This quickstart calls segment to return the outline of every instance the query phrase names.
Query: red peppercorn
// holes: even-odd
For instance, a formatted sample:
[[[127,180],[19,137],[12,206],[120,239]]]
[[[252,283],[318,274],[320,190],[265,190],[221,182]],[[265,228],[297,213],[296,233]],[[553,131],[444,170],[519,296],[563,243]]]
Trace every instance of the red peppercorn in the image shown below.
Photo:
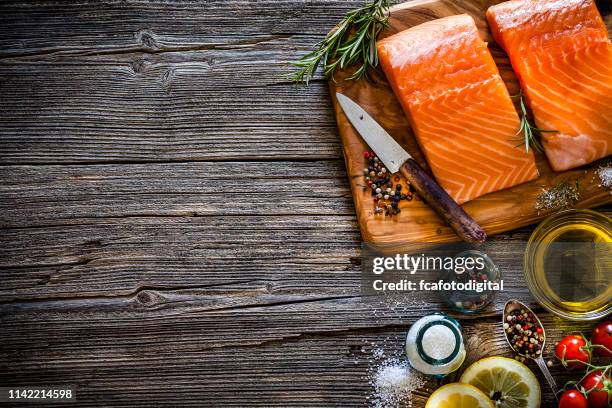
[[[368,151],[365,151],[363,154],[363,155],[365,158],[369,158],[370,154]]]
[[[538,327],[536,330],[537,333],[540,334],[544,331],[543,330],[541,327]]]
[[[522,326],[523,330],[528,330],[529,329],[529,325],[526,324]]]

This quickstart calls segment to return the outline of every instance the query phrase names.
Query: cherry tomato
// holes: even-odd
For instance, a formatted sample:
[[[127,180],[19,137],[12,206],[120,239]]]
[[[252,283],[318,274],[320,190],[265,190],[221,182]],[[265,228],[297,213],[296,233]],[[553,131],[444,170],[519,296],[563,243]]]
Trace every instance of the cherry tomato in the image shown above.
[[[586,398],[579,391],[575,390],[569,390],[565,391],[559,400],[558,408],[588,408],[588,404]]]
[[[600,347],[595,347],[593,350],[597,355],[605,357],[612,357],[612,321],[604,321],[597,325],[594,329],[592,333],[591,342],[596,345],[604,346],[611,351],[607,351]]]
[[[561,340],[556,347],[555,352],[557,358],[567,360],[578,360],[576,361],[566,362],[566,367],[571,370],[576,369],[584,368],[586,363],[590,362],[591,354],[589,350],[583,348],[588,344],[582,335],[568,335]]]
[[[603,376],[601,371],[594,371],[586,376],[580,383],[580,387],[581,385],[587,393],[588,397],[587,398],[589,408],[607,408],[609,399],[612,400],[612,391],[610,388],[608,375]]]

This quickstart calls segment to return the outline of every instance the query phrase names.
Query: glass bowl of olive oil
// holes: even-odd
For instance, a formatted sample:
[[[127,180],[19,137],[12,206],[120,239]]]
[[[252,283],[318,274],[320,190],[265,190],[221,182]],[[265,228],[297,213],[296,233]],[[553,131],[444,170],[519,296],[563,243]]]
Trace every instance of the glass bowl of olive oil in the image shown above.
[[[589,210],[565,210],[551,216],[543,221],[533,232],[528,242],[524,259],[524,272],[528,288],[536,300],[549,311],[561,317],[572,320],[592,320],[600,318],[612,312],[612,219],[601,213]]]

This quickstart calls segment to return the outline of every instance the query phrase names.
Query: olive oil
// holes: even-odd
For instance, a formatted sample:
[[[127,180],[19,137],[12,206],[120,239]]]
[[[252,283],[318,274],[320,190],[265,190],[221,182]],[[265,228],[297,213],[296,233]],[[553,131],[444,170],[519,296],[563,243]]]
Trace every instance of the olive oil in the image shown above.
[[[526,276],[534,297],[550,310],[563,317],[577,320],[590,319],[600,317],[612,311],[612,221],[602,214],[591,211],[579,211],[573,210],[564,212],[544,222],[534,233],[538,239],[531,239],[526,254]]]

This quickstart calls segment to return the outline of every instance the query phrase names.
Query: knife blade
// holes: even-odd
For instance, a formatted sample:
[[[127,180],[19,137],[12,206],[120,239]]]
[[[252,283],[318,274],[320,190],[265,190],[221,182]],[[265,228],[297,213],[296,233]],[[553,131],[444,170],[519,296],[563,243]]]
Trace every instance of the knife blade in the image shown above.
[[[486,233],[448,194],[434,179],[422,169],[409,153],[402,148],[388,132],[358,104],[346,96],[340,93],[336,93],[336,97],[344,113],[349,121],[391,173],[400,172],[410,183],[421,196],[446,222],[463,241],[480,243],[486,241]]]

